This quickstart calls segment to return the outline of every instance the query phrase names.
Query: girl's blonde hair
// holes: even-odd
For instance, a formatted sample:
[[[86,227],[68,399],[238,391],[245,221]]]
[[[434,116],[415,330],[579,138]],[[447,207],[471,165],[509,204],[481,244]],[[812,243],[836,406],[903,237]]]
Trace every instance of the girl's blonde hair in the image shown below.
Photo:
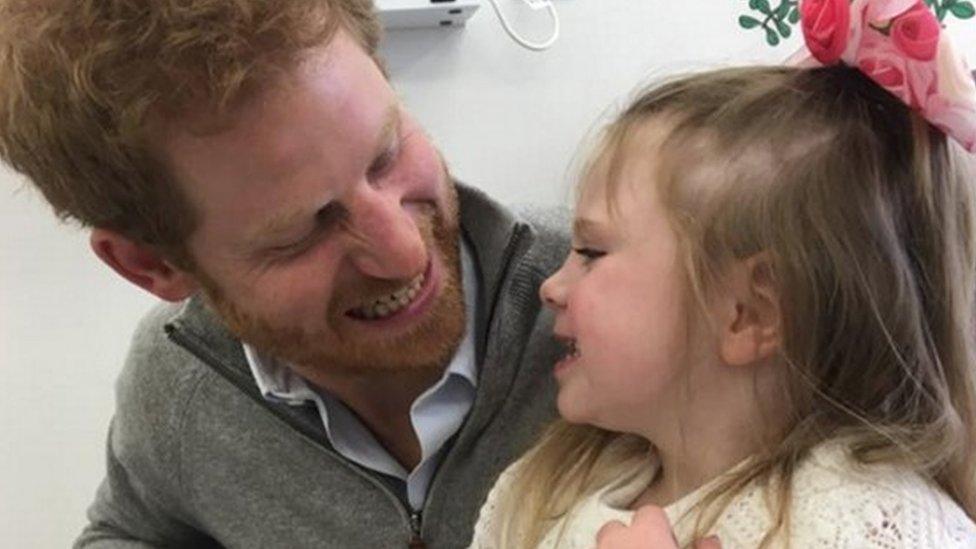
[[[601,173],[612,201],[621,165],[632,160],[637,131],[651,123],[666,123],[669,136],[646,155],[655,155],[659,169],[646,180],[658,185],[680,240],[694,297],[701,301],[730,261],[768,252],[780,296],[783,322],[781,361],[790,369],[784,387],[791,414],[780,444],[766,448],[709,492],[694,510],[698,534],[710,529],[734,496],[753,481],[767,487],[778,512],[763,545],[788,529],[792,472],[814,447],[828,440],[844,440],[856,461],[893,463],[911,468],[938,485],[976,520],[976,378],[974,358],[974,292],[976,288],[976,254],[972,157],[855,69],[834,67],[806,70],[784,67],[756,67],[721,70],[682,78],[643,92],[606,130],[590,166],[611,166]],[[536,547],[554,521],[566,515],[576,503],[647,458],[649,443],[637,437],[561,421],[552,426],[515,472],[514,491],[501,497],[500,544],[505,547]]]

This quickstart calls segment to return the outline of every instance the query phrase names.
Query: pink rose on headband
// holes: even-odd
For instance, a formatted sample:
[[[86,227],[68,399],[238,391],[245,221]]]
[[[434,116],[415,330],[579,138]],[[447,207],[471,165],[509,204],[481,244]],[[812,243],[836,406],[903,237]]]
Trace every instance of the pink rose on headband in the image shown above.
[[[905,70],[899,59],[888,57],[869,57],[859,61],[859,68],[862,72],[891,93],[897,96],[907,104],[910,103],[911,97],[905,82]]]
[[[839,60],[847,46],[850,29],[850,6],[848,0],[801,0],[800,10],[804,39],[809,50],[817,60],[824,64],[831,64]]]
[[[939,85],[936,61],[922,61],[906,57],[901,49],[879,31],[870,27],[865,29],[856,58],[857,67],[878,84],[901,99],[909,108],[924,109],[930,104],[931,98],[937,94]]]
[[[926,61],[934,59],[937,52],[941,27],[933,12],[919,0],[909,11],[898,16],[894,20],[890,29],[891,39],[898,48],[911,58]]]
[[[897,97],[971,152],[976,153],[976,84],[962,56],[956,51],[934,15],[922,0],[802,0],[800,10],[807,49],[795,53],[788,62],[793,65],[806,68],[833,64],[839,61],[857,68],[879,85]]]

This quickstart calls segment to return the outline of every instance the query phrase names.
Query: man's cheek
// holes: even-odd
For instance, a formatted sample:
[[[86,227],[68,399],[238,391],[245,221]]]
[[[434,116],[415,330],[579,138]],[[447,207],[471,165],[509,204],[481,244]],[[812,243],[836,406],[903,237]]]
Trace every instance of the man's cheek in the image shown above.
[[[284,291],[266,294],[251,304],[251,313],[273,326],[299,326],[312,323],[324,316],[327,305],[311,294],[296,288],[291,291]]]

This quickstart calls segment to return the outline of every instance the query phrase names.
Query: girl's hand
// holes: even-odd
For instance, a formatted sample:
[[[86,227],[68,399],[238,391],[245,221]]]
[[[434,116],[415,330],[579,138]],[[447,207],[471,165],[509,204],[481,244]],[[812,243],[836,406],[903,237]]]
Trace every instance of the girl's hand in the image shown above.
[[[679,549],[679,548],[666,514],[660,507],[648,505],[640,508],[636,512],[629,527],[618,521],[611,521],[605,524],[599,531],[597,535],[597,549]],[[713,536],[699,541],[694,544],[694,549],[722,549],[718,538]]]

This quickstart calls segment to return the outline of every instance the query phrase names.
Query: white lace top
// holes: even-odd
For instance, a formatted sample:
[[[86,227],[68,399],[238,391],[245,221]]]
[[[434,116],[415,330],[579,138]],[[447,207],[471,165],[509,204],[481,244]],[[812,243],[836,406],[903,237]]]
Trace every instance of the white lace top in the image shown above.
[[[799,466],[794,476],[789,540],[792,547],[833,549],[850,548],[894,549],[923,548],[943,549],[976,548],[976,526],[949,496],[914,472],[885,465],[857,465],[839,445],[823,445]],[[654,465],[650,461],[646,466],[583,500],[569,513],[552,526],[540,545],[540,549],[589,549],[594,548],[597,530],[609,520],[619,520],[628,525],[633,513],[626,508],[643,490],[653,477]],[[771,526],[772,518],[761,487],[753,485],[738,495],[725,510],[710,534],[718,534],[724,549],[756,548]],[[502,473],[481,510],[471,549],[501,549],[496,524],[496,505],[503,493],[510,489],[517,462]],[[684,514],[706,493],[710,485],[706,485],[665,508],[681,546],[692,542],[695,513]],[[773,547],[786,546],[780,539]]]

